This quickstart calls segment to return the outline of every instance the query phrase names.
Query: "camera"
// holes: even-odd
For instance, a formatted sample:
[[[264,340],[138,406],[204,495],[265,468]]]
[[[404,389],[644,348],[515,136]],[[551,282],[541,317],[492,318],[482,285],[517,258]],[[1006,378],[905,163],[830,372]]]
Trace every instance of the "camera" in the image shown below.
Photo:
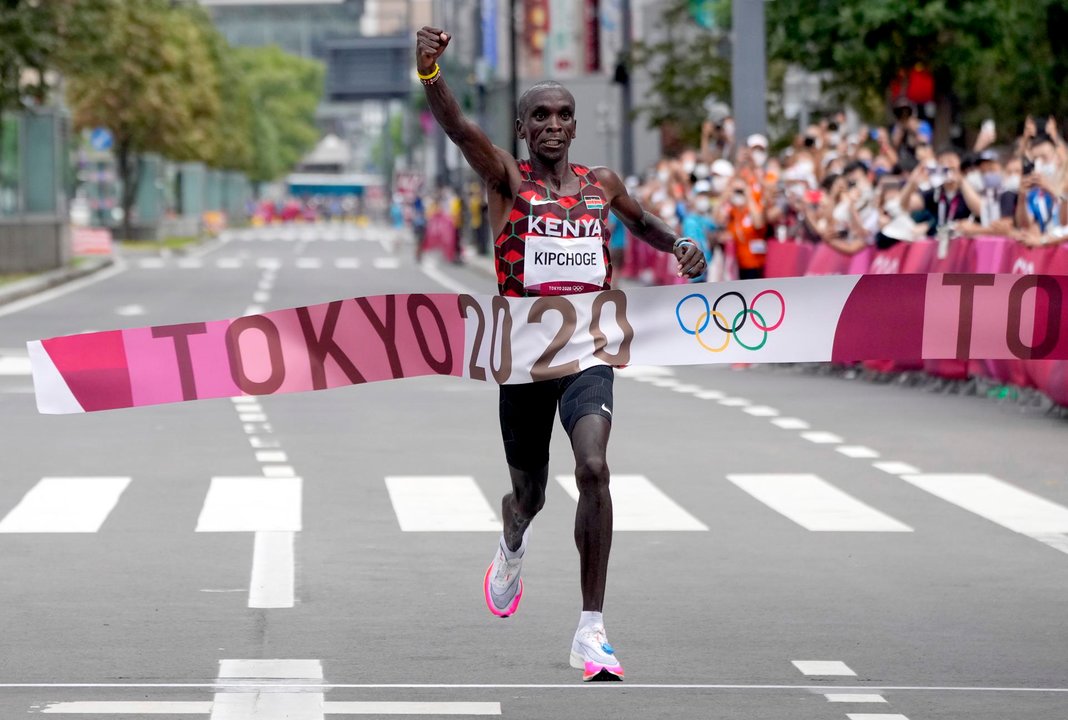
[[[1028,158],[1024,158],[1022,164],[1022,175],[1026,176],[1030,175],[1034,172],[1035,166],[1034,162]]]

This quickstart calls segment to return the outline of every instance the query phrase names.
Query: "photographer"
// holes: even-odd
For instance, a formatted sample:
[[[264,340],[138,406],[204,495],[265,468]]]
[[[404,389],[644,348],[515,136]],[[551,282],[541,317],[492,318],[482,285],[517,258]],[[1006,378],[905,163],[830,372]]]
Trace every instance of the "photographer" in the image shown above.
[[[959,157],[956,152],[948,150],[939,154],[936,163],[918,165],[910,174],[907,182],[901,193],[901,206],[912,211],[923,211],[929,221],[927,236],[952,234],[954,223],[982,214],[982,201],[978,192],[969,184],[962,182]],[[916,190],[923,183],[928,183],[930,188],[916,195]]]

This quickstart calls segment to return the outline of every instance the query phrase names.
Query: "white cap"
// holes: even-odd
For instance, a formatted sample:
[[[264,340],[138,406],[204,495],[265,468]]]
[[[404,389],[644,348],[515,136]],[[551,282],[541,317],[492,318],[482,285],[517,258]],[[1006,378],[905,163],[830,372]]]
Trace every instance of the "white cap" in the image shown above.
[[[768,139],[762,134],[756,133],[749,136],[746,141],[747,146],[751,148],[758,146],[762,147],[766,149],[768,146]]]
[[[706,180],[700,180],[693,185],[693,191],[695,194],[706,193],[711,191],[711,184]]]
[[[906,242],[914,240],[916,232],[915,225],[907,215],[900,215],[882,228],[881,233],[892,239]]]
[[[734,166],[728,161],[722,158],[714,161],[711,167],[711,174],[728,177],[733,177],[734,173]]]

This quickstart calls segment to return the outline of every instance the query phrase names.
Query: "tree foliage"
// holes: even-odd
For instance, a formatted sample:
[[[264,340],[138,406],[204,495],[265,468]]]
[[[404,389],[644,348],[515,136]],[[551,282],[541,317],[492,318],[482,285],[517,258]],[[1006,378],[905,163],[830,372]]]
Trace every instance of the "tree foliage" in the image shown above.
[[[248,90],[250,102],[255,109],[253,124],[253,159],[248,171],[253,181],[273,180],[289,169],[314,146],[320,135],[313,118],[323,91],[325,70],[321,63],[291,55],[274,46],[259,48],[236,48],[232,51],[236,66]]]

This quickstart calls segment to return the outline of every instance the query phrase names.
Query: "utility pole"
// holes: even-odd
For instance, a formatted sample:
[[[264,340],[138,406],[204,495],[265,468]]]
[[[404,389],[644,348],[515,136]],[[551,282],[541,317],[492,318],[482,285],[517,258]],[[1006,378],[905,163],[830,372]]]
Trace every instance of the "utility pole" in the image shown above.
[[[518,57],[517,46],[518,42],[516,26],[517,10],[517,0],[509,0],[508,23],[510,40],[509,47],[509,100],[511,123],[510,127],[511,141],[511,150],[513,157],[519,157],[519,142],[515,130],[515,121],[517,117],[518,71]]]
[[[765,0],[732,0],[733,26],[732,53],[732,108],[738,142],[743,142],[748,135],[755,133],[766,134],[767,123],[766,112],[766,55]]]
[[[625,178],[634,174],[634,151],[633,144],[632,111],[633,102],[631,76],[632,20],[631,4],[630,0],[621,0],[620,8],[622,17],[621,26],[622,37],[621,50],[621,69],[617,65],[617,72],[616,76],[621,85],[620,121],[619,125],[621,142],[621,168]]]

